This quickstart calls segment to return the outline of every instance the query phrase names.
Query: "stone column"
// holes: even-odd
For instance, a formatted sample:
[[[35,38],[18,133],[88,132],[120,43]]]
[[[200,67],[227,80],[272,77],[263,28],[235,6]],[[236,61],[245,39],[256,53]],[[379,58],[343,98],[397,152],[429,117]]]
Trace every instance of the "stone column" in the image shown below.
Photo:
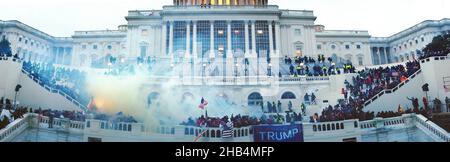
[[[389,64],[390,63],[388,57],[389,59],[388,55],[387,51],[388,53],[387,47],[384,47],[385,58],[386,60],[386,64]]]
[[[198,55],[197,47],[198,49],[197,44],[197,21],[193,21],[193,45],[192,44],[193,48],[192,55],[194,58],[198,58],[197,54]]]
[[[377,47],[377,52],[379,59],[379,65],[381,65],[382,64],[381,57],[380,47]]]
[[[171,58],[173,58],[174,51],[173,50],[173,41],[174,31],[173,33],[174,26],[174,22],[172,21],[168,22],[170,23],[169,40],[169,50],[168,52]]]
[[[280,22],[277,22],[276,20],[275,25],[275,43],[276,47],[274,48],[276,48],[275,53],[277,56],[280,56],[281,43],[280,28]]]
[[[274,47],[273,34],[273,30],[272,21],[268,21],[268,25],[269,31],[268,29],[269,33],[269,47],[270,49],[269,52],[271,58],[274,52]]]
[[[190,42],[190,21],[187,21],[186,24],[186,48],[185,57],[187,60],[190,56],[190,45],[191,47]]]
[[[233,57],[232,44],[232,34],[231,25],[231,21],[227,21],[227,58],[231,58]]]
[[[61,62],[58,64],[64,65],[65,56],[67,52],[65,47],[63,47],[62,58]],[[35,61],[36,61],[36,60],[35,59]]]
[[[163,22],[162,25],[161,41],[161,56],[163,56],[167,55],[166,47],[167,43],[166,45],[167,29],[167,23],[165,22]]]
[[[215,57],[214,48],[215,50],[214,43],[215,45],[214,40],[214,21],[210,21],[210,58],[214,58]]]
[[[255,21],[252,21],[251,27],[252,33],[252,55],[256,55],[254,56],[258,55],[256,53],[256,34]]]
[[[245,21],[245,55],[247,55],[251,53],[249,47],[249,34],[248,21]]]

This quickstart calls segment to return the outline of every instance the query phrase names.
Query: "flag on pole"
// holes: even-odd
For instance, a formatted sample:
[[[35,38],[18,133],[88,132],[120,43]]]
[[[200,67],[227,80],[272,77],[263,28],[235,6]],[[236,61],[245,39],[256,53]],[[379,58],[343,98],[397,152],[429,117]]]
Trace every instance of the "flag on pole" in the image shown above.
[[[90,111],[94,111],[96,106],[94,99],[94,97],[91,97],[91,99],[87,106],[87,109]]]
[[[223,128],[222,134],[222,138],[232,138],[234,133],[234,127],[232,122],[230,121],[228,121]]]
[[[207,105],[208,105],[208,101],[203,98],[202,97],[200,105],[198,107],[203,110],[204,110]]]

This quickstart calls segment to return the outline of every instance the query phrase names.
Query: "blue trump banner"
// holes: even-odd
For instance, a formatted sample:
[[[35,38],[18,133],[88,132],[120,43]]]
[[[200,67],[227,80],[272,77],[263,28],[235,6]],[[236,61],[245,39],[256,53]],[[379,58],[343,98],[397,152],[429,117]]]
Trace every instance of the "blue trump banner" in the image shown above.
[[[255,126],[253,127],[254,133],[254,141],[257,142],[302,142],[304,141],[303,137],[303,133],[302,124],[293,124],[289,125],[267,125]]]

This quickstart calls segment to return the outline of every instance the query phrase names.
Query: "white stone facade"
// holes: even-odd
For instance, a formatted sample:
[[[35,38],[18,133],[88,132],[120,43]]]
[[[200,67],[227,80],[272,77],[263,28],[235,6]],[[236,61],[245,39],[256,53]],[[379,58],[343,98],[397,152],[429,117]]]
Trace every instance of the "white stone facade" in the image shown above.
[[[323,26],[314,24],[316,19],[312,11],[298,10],[282,10],[277,6],[267,5],[267,0],[261,1],[237,0],[217,0],[213,1],[195,0],[175,0],[174,5],[164,6],[162,10],[136,11],[130,11],[126,18],[129,24],[120,26],[118,30],[98,31],[76,31],[73,36],[65,38],[54,37],[17,21],[0,21],[0,32],[1,36],[10,40],[14,54],[18,54],[26,60],[50,62],[78,67],[90,67],[94,64],[103,64],[111,56],[128,61],[135,61],[138,56],[164,61],[171,64],[177,63],[176,58],[200,58],[202,44],[196,31],[200,31],[198,23],[202,21],[214,22],[223,21],[227,23],[229,28],[224,30],[218,29],[211,23],[211,32],[210,37],[204,39],[209,41],[209,59],[216,56],[222,50],[233,56],[238,55],[235,49],[234,35],[228,34],[225,42],[219,43],[216,37],[218,31],[224,33],[245,31],[245,39],[241,44],[246,58],[254,58],[251,62],[262,63],[257,66],[263,69],[271,67],[274,74],[278,72],[278,61],[267,62],[255,58],[261,52],[256,50],[254,46],[261,46],[257,36],[260,31],[257,23],[267,22],[268,28],[273,29],[273,32],[269,32],[266,52],[271,60],[278,60],[286,56],[293,57],[299,55],[311,56],[315,58],[320,55],[333,58],[335,62],[343,63],[350,61],[356,66],[366,66],[406,61],[417,57],[423,47],[431,41],[433,37],[450,30],[450,19],[444,19],[437,21],[425,21],[413,27],[387,38],[371,37],[368,31],[357,31],[349,30],[343,31],[325,30]],[[182,22],[186,25],[185,39],[174,38],[177,34],[173,26],[178,22]],[[231,72],[225,72],[227,68],[233,68],[234,63],[225,64],[232,59],[225,59],[217,65],[224,65],[225,69],[220,69],[225,75],[230,76]],[[193,60],[188,63],[195,64],[192,75],[197,75],[200,71],[203,60]],[[237,21],[245,23],[243,30],[231,30],[231,25]],[[256,71],[250,75],[266,75],[266,70]],[[178,40],[186,41],[180,50],[179,43],[173,44]],[[221,48],[227,46],[226,50]]]

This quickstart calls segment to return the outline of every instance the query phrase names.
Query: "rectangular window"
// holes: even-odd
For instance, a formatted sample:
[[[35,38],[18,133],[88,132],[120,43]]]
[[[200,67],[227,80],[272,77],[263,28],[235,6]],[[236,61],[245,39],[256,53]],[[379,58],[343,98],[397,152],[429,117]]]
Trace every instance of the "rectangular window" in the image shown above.
[[[148,36],[148,30],[146,29],[142,29],[141,34],[141,36]]]
[[[320,50],[322,49],[322,46],[321,45],[317,45],[317,49]]]
[[[19,38],[19,42],[23,41],[22,40],[22,38]]]
[[[298,36],[302,34],[302,33],[301,29],[295,29],[295,35]]]
[[[363,66],[363,57],[358,57],[358,64],[359,66]]]
[[[97,50],[96,49],[99,47],[97,45],[93,45],[93,49]]]
[[[86,49],[86,45],[82,45],[82,49]]]
[[[357,45],[357,49],[361,49],[361,45]]]
[[[198,56],[201,58],[205,57],[207,53],[210,49],[210,22],[208,21],[199,21],[197,24],[197,51],[202,53]]]
[[[350,45],[345,45],[346,50],[347,49],[350,49]]]
[[[145,58],[147,51],[147,46],[141,46],[140,49],[140,56],[141,58]]]

